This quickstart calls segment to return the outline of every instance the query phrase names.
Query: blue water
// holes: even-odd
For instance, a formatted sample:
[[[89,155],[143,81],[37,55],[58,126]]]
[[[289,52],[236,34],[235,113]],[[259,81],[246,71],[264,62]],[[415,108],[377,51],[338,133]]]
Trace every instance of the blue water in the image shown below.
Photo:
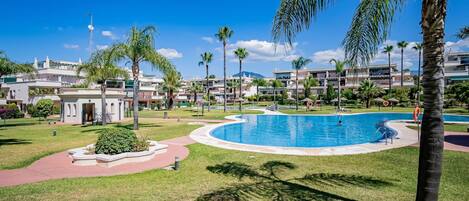
[[[344,115],[342,116],[332,115],[315,116],[309,115],[244,115],[240,116],[247,122],[225,125],[212,130],[211,135],[217,138],[228,141],[247,144],[289,147],[315,147],[338,146],[367,143],[383,139],[383,133],[387,131],[395,132],[386,128],[379,129],[387,120],[412,120],[412,114],[404,113],[369,113],[365,114]],[[445,115],[444,117],[445,121],[462,121],[469,122],[469,116]],[[338,127],[338,122],[341,117],[342,125]]]

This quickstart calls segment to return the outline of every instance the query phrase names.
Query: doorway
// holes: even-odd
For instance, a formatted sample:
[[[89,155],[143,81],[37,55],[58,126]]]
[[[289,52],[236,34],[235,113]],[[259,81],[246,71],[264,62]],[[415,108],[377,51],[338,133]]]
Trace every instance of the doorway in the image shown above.
[[[95,110],[95,104],[93,103],[85,103],[83,104],[82,105],[82,124],[85,124],[89,122],[94,122],[95,116],[94,118]]]

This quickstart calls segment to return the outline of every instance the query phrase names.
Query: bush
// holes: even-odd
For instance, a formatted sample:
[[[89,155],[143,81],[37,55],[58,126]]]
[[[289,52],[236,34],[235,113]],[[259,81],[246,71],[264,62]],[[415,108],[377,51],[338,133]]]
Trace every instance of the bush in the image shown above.
[[[137,138],[137,143],[135,144],[134,151],[138,152],[143,151],[145,151],[149,149],[149,145],[150,145],[148,141],[149,140],[148,136],[143,135],[139,135]]]
[[[34,117],[40,117],[47,118],[48,116],[53,114],[53,101],[50,99],[40,99],[35,106],[34,113],[30,114]]]
[[[0,118],[5,119],[22,118],[24,117],[24,113],[19,110],[16,104],[12,103],[5,106],[5,109],[0,109]]]
[[[98,139],[95,145],[95,150],[96,154],[106,154],[113,155],[128,152],[134,152],[135,148],[138,141],[137,137],[133,131],[123,128],[107,128],[102,130],[99,134]]]

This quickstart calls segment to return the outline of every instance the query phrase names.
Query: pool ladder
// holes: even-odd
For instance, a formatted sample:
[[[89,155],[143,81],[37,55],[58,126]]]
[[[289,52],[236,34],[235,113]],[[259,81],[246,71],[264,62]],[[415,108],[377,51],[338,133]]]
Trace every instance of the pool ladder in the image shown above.
[[[385,140],[385,145],[389,144],[388,143],[388,138],[392,139],[391,140],[391,144],[393,144],[394,133],[389,129],[384,127],[380,127],[376,130],[375,134],[379,132],[381,133]]]

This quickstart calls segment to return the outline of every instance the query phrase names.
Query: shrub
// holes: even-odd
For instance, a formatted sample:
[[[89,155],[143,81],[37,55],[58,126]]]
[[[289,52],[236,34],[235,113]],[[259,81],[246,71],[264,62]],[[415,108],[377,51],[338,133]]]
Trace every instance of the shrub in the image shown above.
[[[137,137],[133,131],[123,128],[107,128],[102,130],[99,134],[98,139],[95,145],[95,150],[96,154],[106,154],[113,155],[122,153],[127,152],[132,152],[135,148],[138,140]]]
[[[0,109],[0,118],[5,119],[22,118],[24,117],[24,113],[19,110],[16,104],[12,103],[5,105],[5,109]]]
[[[149,149],[149,145],[150,145],[148,141],[149,140],[148,136],[144,135],[140,135],[138,136],[137,137],[137,141],[134,148],[134,151],[138,152],[143,151],[147,151]]]
[[[47,118],[48,116],[53,114],[53,101],[50,99],[40,99],[35,106],[35,110],[32,114],[33,117],[40,117]]]

